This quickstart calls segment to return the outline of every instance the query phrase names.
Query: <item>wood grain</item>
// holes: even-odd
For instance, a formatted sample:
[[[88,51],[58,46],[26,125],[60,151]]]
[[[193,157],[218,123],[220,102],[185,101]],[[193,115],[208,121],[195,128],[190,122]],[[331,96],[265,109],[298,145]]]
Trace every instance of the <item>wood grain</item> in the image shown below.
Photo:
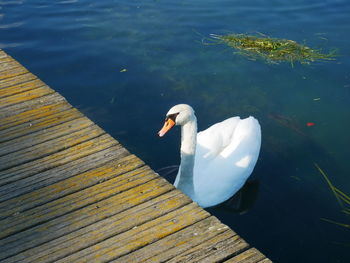
[[[77,120],[84,116],[79,111],[73,108],[70,108],[63,112],[53,113],[49,115],[42,118],[36,119],[30,119],[25,122],[19,125],[10,127],[9,128],[0,130],[0,143],[15,139],[29,134],[41,131],[48,131],[48,128],[51,128],[60,124],[68,122],[73,120]]]
[[[0,172],[0,191],[11,192],[9,188],[11,183],[16,182],[14,187],[18,188],[20,184],[26,185],[35,184],[39,182],[48,181],[47,184],[54,182],[51,178],[55,178],[64,179],[79,172],[83,172],[92,168],[100,166],[103,163],[110,161],[111,159],[124,157],[124,155],[128,154],[127,150],[123,148],[121,153],[120,145],[107,134],[104,134],[100,136],[73,146],[45,157],[4,170]],[[3,187],[3,185],[8,185]]]
[[[16,104],[30,100],[38,98],[54,93],[54,91],[48,87],[46,86],[41,86],[43,87],[39,87],[29,90],[10,96],[0,98],[0,110],[3,110],[3,108]]]
[[[84,207],[80,209],[56,218],[54,218],[46,222],[9,236],[0,240],[1,253],[0,254],[0,259],[9,257],[23,251],[45,243],[97,222],[111,216],[122,212],[130,208],[138,205],[172,190],[174,188],[162,179],[157,179],[130,189],[121,193]]]
[[[72,106],[65,102],[60,101],[59,103],[55,104],[44,105],[40,105],[29,110],[21,112],[20,113],[11,115],[11,116],[0,119],[0,131],[12,128],[19,125],[23,124],[26,125],[21,128],[28,126],[31,128],[34,124],[33,121],[43,118],[59,118],[61,112],[72,108]],[[3,131],[2,135],[13,132],[11,131],[13,130]]]
[[[127,231],[163,215],[190,203],[190,199],[184,196],[178,190],[173,190],[125,211],[111,216],[86,227],[77,230],[66,235],[46,243],[34,248],[29,251],[25,251],[3,262],[19,262],[22,260],[26,260],[26,262],[51,262],[68,256],[78,251],[86,248],[114,236]]]
[[[249,248],[251,249],[247,250],[240,254],[224,262],[229,263],[251,263],[266,262],[271,262],[270,260],[266,259],[264,255],[256,249],[254,248]],[[264,260],[268,260],[269,261],[264,261]]]
[[[49,155],[68,148],[101,135],[105,132],[95,125],[92,125],[71,133],[51,140],[49,144],[45,142],[38,144],[28,148],[4,155],[2,149],[0,149],[0,171],[32,161],[36,160],[43,157],[49,156]]]
[[[12,86],[4,87],[0,89],[0,99],[6,97],[21,93],[27,91],[34,89],[39,87],[46,86],[41,80],[37,79],[34,79],[29,81],[20,83]]]
[[[21,103],[14,104],[5,108],[7,110],[1,110],[0,113],[0,122],[2,122],[1,118],[2,119],[7,119],[24,112],[40,108],[41,107],[54,104],[58,104],[66,101],[65,100],[65,99],[57,93],[51,93],[51,94],[33,99],[32,100],[24,101]]]
[[[15,75],[9,78],[1,79],[0,82],[0,89],[6,88],[9,87],[16,85],[20,85],[29,81],[31,81],[37,79],[37,77],[29,72],[19,75]]]

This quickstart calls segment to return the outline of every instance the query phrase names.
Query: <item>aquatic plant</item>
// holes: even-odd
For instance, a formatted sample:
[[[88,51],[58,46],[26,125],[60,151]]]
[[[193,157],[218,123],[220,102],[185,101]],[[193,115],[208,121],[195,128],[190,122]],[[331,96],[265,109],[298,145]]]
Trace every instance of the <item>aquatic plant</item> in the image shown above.
[[[264,36],[265,37],[260,37],[252,35],[240,34],[232,34],[222,35],[210,34],[211,38],[217,43],[221,44],[225,44],[237,50],[239,54],[243,55],[253,60],[262,59],[268,63],[290,62],[293,65],[295,61],[305,65],[315,61],[322,60],[334,60],[335,55],[334,52],[326,54],[317,49],[313,49],[305,45],[297,43],[296,41],[285,39],[272,38]]]
[[[341,208],[343,213],[347,215],[350,215],[350,205],[350,196],[346,194],[332,184],[325,172],[315,163],[316,164],[314,164],[317,169],[322,175],[326,181],[328,185],[338,202]],[[350,229],[350,224],[342,223],[334,221],[329,219],[324,218],[320,218],[324,221],[338,225]]]

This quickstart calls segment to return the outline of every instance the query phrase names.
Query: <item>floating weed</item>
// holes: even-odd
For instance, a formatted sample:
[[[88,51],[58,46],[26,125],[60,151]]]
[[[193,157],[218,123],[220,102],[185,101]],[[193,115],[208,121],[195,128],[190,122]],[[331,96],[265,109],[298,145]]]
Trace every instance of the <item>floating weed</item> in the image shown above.
[[[240,34],[233,34],[221,35],[211,34],[211,38],[214,40],[213,44],[225,44],[232,48],[236,49],[238,53],[254,60],[262,59],[268,63],[277,64],[281,62],[289,62],[293,66],[296,61],[302,64],[308,64],[315,61],[324,60],[335,60],[335,53],[333,52],[326,54],[321,52],[321,50],[313,49],[305,45],[297,43],[296,41],[285,39],[271,38],[263,35],[260,37],[252,35]]]
[[[346,206],[350,205],[350,197],[332,184],[325,172],[315,163],[314,164],[315,166],[322,175],[326,181],[329,187],[333,193],[342,209],[341,211],[347,215],[350,215],[350,208]],[[348,224],[337,222],[329,219],[323,218],[321,218],[321,220],[340,226],[350,229],[350,225]]]

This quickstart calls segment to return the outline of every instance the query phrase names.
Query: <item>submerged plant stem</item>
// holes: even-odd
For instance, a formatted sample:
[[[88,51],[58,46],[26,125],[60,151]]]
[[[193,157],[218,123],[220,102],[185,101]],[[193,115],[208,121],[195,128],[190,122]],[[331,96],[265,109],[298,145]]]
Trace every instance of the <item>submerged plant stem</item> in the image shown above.
[[[314,163],[315,166],[322,175],[326,181],[329,187],[332,191],[338,202],[342,209],[343,208],[344,210],[344,206],[336,190],[336,189],[338,190],[337,188],[333,186],[333,185],[328,178],[328,177],[325,173],[318,165],[319,164]]]
[[[321,218],[321,220],[334,224],[338,225],[343,227],[350,228],[350,225],[348,224],[346,224],[334,221],[329,219],[323,218]]]

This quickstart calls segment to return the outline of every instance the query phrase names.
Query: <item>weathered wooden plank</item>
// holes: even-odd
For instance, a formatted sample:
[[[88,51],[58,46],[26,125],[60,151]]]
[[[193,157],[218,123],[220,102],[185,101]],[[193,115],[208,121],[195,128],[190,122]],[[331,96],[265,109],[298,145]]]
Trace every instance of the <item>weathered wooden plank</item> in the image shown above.
[[[27,111],[22,112],[16,115],[12,115],[6,118],[0,119],[0,131],[8,129],[18,126],[22,125],[22,124],[30,126],[35,124],[35,120],[39,120],[42,118],[50,119],[52,116],[60,116],[62,112],[73,108],[70,104],[65,102],[61,102],[57,104],[52,104],[36,107]],[[3,134],[6,132],[5,130]],[[12,130],[9,131],[12,132]]]
[[[17,68],[13,68],[6,70],[1,71],[0,78],[0,80],[2,80],[17,76],[26,73],[28,73],[28,70],[23,67],[15,67]]]
[[[79,117],[80,114],[75,114],[74,119],[51,127],[46,128],[45,123],[43,127],[37,131],[5,142],[0,143],[0,157],[18,151],[25,149],[32,148],[37,145],[63,136],[68,135],[81,130],[90,126],[94,125],[92,121],[85,117]]]
[[[14,60],[11,60],[6,62],[0,63],[0,75],[2,72],[3,71],[16,68],[21,67],[22,67],[18,62]]]
[[[272,263],[272,261],[270,259],[266,258],[262,260],[257,263]]]
[[[33,181],[38,180],[38,182],[42,182],[46,180],[47,184],[55,182],[52,178],[54,174],[55,181],[58,178],[62,180],[77,173],[85,171],[98,166],[112,159],[120,158],[124,157],[124,153],[121,155],[119,150],[120,146],[117,141],[113,140],[110,135],[106,134],[100,136],[58,152],[31,162],[16,166],[6,170],[0,171],[0,185],[8,185],[19,180],[23,180],[24,184],[28,185],[28,187],[32,187]],[[9,192],[9,186],[1,187],[2,191]],[[24,179],[31,176],[30,180]],[[127,152],[124,148],[123,151]]]
[[[221,236],[216,237],[201,244],[187,251],[181,255],[177,256],[172,259],[168,261],[169,263],[180,262],[186,262],[192,263],[199,262],[203,263],[220,262],[233,255],[236,255],[249,248],[249,246],[239,235],[233,235],[235,236],[224,238],[223,240]]]
[[[29,72],[26,73],[1,80],[0,81],[0,89],[9,87],[23,83],[37,79],[37,77],[31,73]]]
[[[25,251],[3,261],[4,263],[17,262],[39,262],[43,263],[48,262],[52,262],[70,255],[73,253],[86,248],[95,244],[145,223],[181,207],[190,203],[192,201],[177,190],[173,190],[139,205],[120,213],[119,213],[73,232],[59,238]],[[132,262],[140,262],[136,260]]]
[[[123,159],[130,154],[119,145],[115,145],[115,146],[92,155],[93,156],[88,156],[89,160],[96,160],[94,166],[86,164],[83,168],[82,160],[79,159],[76,161],[38,174],[1,186],[0,197],[1,197],[0,210],[1,214],[0,218],[29,209],[46,202],[48,198],[54,199],[77,189],[71,185],[71,188],[56,194],[50,192],[50,196],[45,198],[48,189],[44,187],[58,182],[85,172],[93,168],[96,168],[93,173],[97,173],[100,169],[98,165],[103,165],[111,161],[117,162],[120,167],[120,171],[123,171],[124,164],[119,162],[132,161],[132,164],[126,164],[129,166],[138,164],[131,155],[129,158]],[[69,169],[70,166],[75,164],[78,165],[73,168]],[[95,180],[102,180],[97,175],[96,176]],[[73,184],[78,187],[84,184],[77,184]],[[41,188],[45,188],[43,190],[37,191],[36,190]],[[56,192],[56,188],[54,188],[53,192]],[[82,159],[86,161],[87,157]],[[20,196],[25,194],[25,196]]]
[[[80,143],[102,135],[105,132],[97,126],[93,125],[64,136],[51,140],[49,144],[45,143],[41,143],[32,147],[2,156],[0,158],[0,171],[31,161],[44,157],[72,146],[76,145]]]
[[[0,143],[11,140],[15,139],[28,134],[37,132],[41,130],[47,129],[60,124],[71,121],[80,118],[84,115],[74,108],[67,109],[68,110],[54,114],[54,113],[42,118],[31,120],[27,120],[27,122],[22,124],[5,129],[1,130],[0,128]],[[48,131],[46,130],[45,134]]]
[[[10,57],[6,55],[4,56],[0,55],[0,64],[7,63],[12,61],[14,60]]]
[[[43,200],[35,199],[36,203],[43,204],[22,212],[15,216],[9,217],[0,221],[0,238],[2,238],[22,230],[68,213],[90,204],[100,201],[118,193],[139,185],[156,178],[155,174],[150,172],[149,167],[140,167],[143,163],[134,157],[133,159],[115,161],[103,166],[98,169],[87,172],[83,174],[72,177],[68,179],[30,193],[23,197],[25,202],[37,194]],[[70,186],[74,189],[68,189],[67,186]],[[18,203],[21,204],[21,199]],[[55,196],[48,196],[52,194]]]
[[[13,86],[7,87],[0,89],[0,98],[11,96],[27,91],[43,86],[47,86],[42,81],[38,79],[34,79],[29,81],[17,84]]]
[[[0,98],[0,110],[4,110],[4,108],[10,106],[14,104],[17,104],[38,98],[54,93],[54,91],[48,87],[46,86],[42,86],[27,91],[10,96],[6,97]]]
[[[1,48],[0,51],[0,58],[7,57],[8,56]]]
[[[138,205],[172,190],[175,188],[163,179],[159,178],[115,195],[103,200],[49,221],[0,240],[0,247],[2,248],[0,254],[0,259],[9,257],[26,250],[45,243],[87,226]]]
[[[128,231],[110,238],[104,241],[73,254],[56,262],[72,262],[76,261],[83,262],[106,262],[129,253],[145,246],[180,230],[206,218],[210,215],[194,203],[188,205],[148,222]]]
[[[59,193],[55,192],[48,196],[42,191],[37,191],[40,189],[68,178],[72,177],[90,170],[93,168],[99,167],[112,160],[117,161],[125,157],[130,153],[118,145],[117,145],[104,150],[77,160],[73,162],[66,164],[45,172],[23,179],[23,180],[28,182],[26,186],[24,182],[20,181],[9,184],[2,187],[2,199],[7,201],[0,202],[0,219],[2,219],[22,212],[56,199],[68,194],[72,193],[73,189],[67,189]],[[95,164],[84,163],[91,160]],[[34,179],[38,179],[38,183],[36,184]],[[73,166],[73,168],[68,168]]]
[[[6,107],[6,110],[1,110],[0,113],[0,122],[1,122],[3,118],[8,118],[12,116],[20,114],[20,113],[39,108],[48,105],[61,103],[65,101],[66,101],[62,96],[57,93],[53,93],[48,95],[34,99],[26,101],[22,103],[15,104],[11,106]]]
[[[189,227],[177,232],[158,241],[133,252],[110,262],[132,263],[135,262],[148,262],[152,263],[169,261],[178,262],[188,262],[185,260],[191,260],[191,252],[186,253],[186,252],[204,242],[211,244],[211,250],[215,247],[220,239],[224,239],[233,238],[236,234],[233,232],[228,230],[228,227],[224,225],[214,217],[210,217]],[[174,258],[178,258],[175,261]]]
[[[60,167],[55,168],[54,170],[50,170],[27,177],[20,180],[5,184],[1,186],[0,191],[0,201],[2,202],[15,197],[35,190],[56,182],[67,178],[74,175],[73,172],[82,172],[89,167],[94,167],[94,166],[83,164],[81,160],[76,161],[67,163],[67,164]],[[104,163],[110,160],[115,160],[119,158],[123,158],[124,156],[128,155],[128,151],[122,149],[115,149],[122,146],[118,145],[112,149],[96,153],[94,156],[87,156],[91,160],[95,159],[95,168],[98,163]],[[33,205],[33,201],[32,199],[30,204]],[[19,209],[18,204],[15,209]],[[10,212],[12,210],[6,210],[6,211]],[[4,211],[3,214],[8,213]],[[84,158],[85,161],[88,158]],[[0,202],[0,208],[2,205]],[[23,203],[23,200],[20,202]],[[80,166],[84,165],[84,167]]]
[[[270,260],[266,259],[264,255],[256,249],[254,248],[250,248],[250,249],[245,251],[234,257],[224,262],[229,263],[251,263],[266,262],[271,262]],[[264,261],[264,260],[268,260],[269,261]]]

